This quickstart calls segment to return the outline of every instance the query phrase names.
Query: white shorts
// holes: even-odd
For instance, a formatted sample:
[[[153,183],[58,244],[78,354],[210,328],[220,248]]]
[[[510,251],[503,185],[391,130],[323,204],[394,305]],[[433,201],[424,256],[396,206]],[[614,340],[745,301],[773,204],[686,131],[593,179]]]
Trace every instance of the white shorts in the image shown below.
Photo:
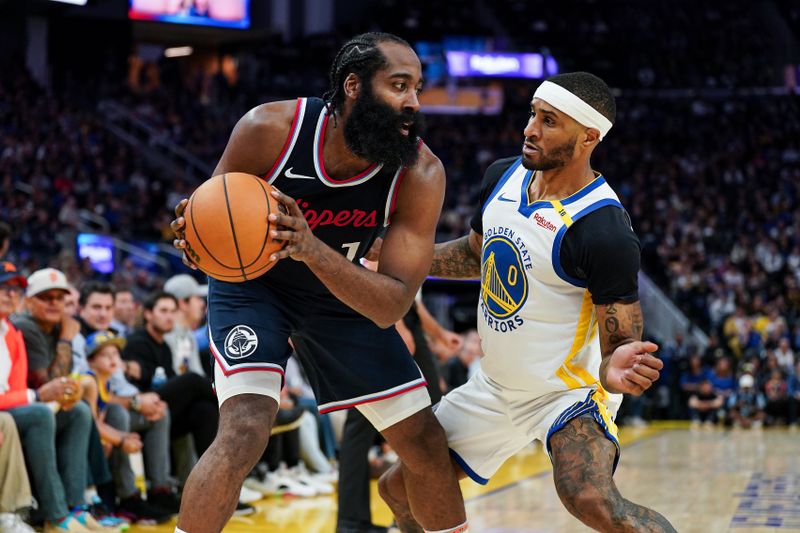
[[[604,390],[582,388],[555,392],[536,397],[530,391],[506,390],[479,371],[465,384],[445,395],[435,409],[435,414],[446,432],[451,454],[467,475],[480,484],[485,484],[504,462],[534,440],[541,440],[550,452],[549,437],[571,420],[582,415],[592,415],[605,432],[607,437],[617,446],[617,460],[619,456],[619,447],[614,419],[619,403],[607,400],[609,396]]]
[[[368,400],[355,406],[370,422],[376,429],[380,432],[431,405],[431,399],[426,387],[421,386],[400,394],[383,399],[372,401]],[[228,399],[234,396],[246,393],[264,395],[272,398],[280,404],[280,392],[282,384],[282,375],[276,372],[263,371],[231,373],[226,376],[219,367],[219,363],[215,360],[214,364],[215,372],[214,385],[220,407]]]

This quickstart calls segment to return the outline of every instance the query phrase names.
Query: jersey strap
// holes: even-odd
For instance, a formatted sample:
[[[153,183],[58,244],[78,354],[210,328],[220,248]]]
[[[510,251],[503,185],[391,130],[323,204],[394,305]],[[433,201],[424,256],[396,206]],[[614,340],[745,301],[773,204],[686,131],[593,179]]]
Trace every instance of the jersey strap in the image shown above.
[[[270,184],[279,176],[286,163],[289,159],[297,141],[305,114],[307,103],[307,98],[298,98],[296,105],[295,112],[290,131],[285,142],[281,152],[270,170],[265,174],[264,179]]]

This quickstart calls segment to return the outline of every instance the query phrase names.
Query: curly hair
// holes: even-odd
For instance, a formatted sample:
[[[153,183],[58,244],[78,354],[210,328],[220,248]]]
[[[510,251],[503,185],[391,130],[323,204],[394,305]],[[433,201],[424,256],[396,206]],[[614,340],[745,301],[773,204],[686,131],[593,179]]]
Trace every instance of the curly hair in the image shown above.
[[[393,34],[381,32],[369,32],[354,37],[340,48],[334,59],[329,73],[330,89],[322,95],[328,110],[332,114],[343,106],[344,100],[343,84],[348,75],[352,73],[356,74],[363,83],[371,82],[373,74],[388,64],[386,58],[377,45],[384,42],[392,42],[411,47],[407,41]]]

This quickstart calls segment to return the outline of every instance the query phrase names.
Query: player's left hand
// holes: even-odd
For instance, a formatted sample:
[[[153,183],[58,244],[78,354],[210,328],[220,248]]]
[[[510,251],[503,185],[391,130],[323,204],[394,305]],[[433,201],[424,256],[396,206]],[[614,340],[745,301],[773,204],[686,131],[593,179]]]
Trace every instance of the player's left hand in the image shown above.
[[[269,221],[275,224],[277,228],[270,231],[272,238],[286,243],[284,247],[271,255],[270,260],[275,261],[288,257],[304,262],[311,258],[317,256],[321,241],[314,236],[305,217],[294,199],[273,187],[272,195],[284,208],[285,212],[269,214]]]
[[[663,367],[663,362],[651,354],[657,350],[658,346],[652,342],[642,341],[636,341],[618,346],[609,358],[601,364],[601,378],[603,386],[610,392],[621,393],[627,393],[637,396],[641,394],[651,386],[659,377],[659,372]]]

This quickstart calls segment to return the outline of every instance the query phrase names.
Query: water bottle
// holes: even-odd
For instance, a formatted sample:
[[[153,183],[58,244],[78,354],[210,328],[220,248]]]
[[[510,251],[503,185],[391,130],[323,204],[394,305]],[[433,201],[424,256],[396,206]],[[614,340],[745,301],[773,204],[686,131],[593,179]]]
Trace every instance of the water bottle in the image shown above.
[[[155,370],[151,383],[151,388],[154,390],[159,388],[167,382],[167,376],[164,367],[158,366]]]

